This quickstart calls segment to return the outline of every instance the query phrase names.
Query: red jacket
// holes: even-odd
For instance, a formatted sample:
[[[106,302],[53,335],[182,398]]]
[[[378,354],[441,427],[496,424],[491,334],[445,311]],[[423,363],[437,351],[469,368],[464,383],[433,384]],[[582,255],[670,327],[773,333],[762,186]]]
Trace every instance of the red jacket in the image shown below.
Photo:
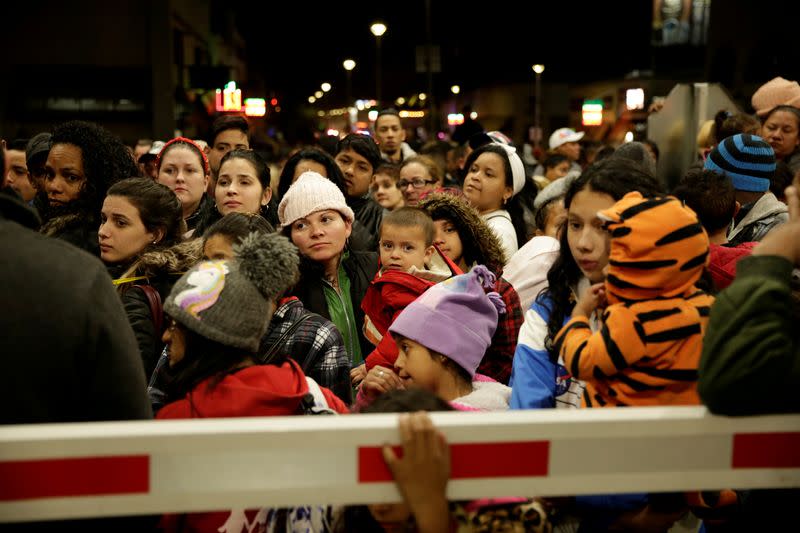
[[[282,416],[299,414],[301,401],[309,391],[306,378],[298,364],[291,359],[281,365],[258,365],[248,367],[226,376],[212,390],[208,390],[209,379],[202,382],[182,399],[171,403],[162,408],[157,415],[158,419],[208,418],[261,416]],[[252,525],[262,520],[266,516],[265,509],[255,509],[244,511],[240,509],[178,515],[164,515],[159,526],[166,532],[188,531],[216,533],[222,528],[244,521]],[[348,413],[348,408],[329,390],[321,387],[322,393],[330,408],[339,413]]]
[[[364,328],[365,336],[377,346],[365,359],[367,371],[376,366],[393,368],[398,354],[398,349],[388,330],[395,319],[406,307],[435,283],[412,274],[395,270],[378,272],[368,288],[361,305],[366,317]],[[451,276],[462,274],[461,269],[437,249],[434,253],[439,255],[444,262],[440,266],[448,268]]]
[[[736,271],[736,263],[742,258],[750,255],[757,242],[746,242],[735,246],[718,245],[710,244],[710,258],[708,268],[717,290],[721,290],[729,286],[735,277]]]

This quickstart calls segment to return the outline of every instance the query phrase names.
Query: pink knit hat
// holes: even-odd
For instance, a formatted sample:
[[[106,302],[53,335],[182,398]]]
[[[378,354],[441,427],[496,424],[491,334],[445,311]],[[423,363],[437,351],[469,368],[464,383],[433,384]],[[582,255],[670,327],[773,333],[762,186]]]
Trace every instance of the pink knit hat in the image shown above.
[[[790,81],[780,77],[776,77],[763,85],[754,93],[751,99],[752,106],[755,110],[757,115],[762,117],[769,113],[772,109],[780,105],[787,105],[796,107],[800,107],[800,84],[796,81]]]
[[[313,213],[325,210],[334,210],[339,212],[344,219],[352,222],[354,218],[354,211],[347,205],[343,194],[333,182],[313,171],[307,171],[300,175],[296,181],[291,185],[279,204],[278,209],[278,216],[282,228],[289,226],[298,219],[304,218]]]

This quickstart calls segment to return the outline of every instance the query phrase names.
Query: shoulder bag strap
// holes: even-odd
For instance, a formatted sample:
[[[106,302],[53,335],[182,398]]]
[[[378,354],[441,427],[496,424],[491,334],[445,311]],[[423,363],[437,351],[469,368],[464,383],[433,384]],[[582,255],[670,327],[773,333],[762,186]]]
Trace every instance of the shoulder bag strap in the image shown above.
[[[271,362],[280,348],[284,346],[286,342],[297,329],[304,322],[312,316],[311,312],[302,315],[293,323],[289,327],[268,349],[260,358],[262,364],[267,364]]]
[[[133,285],[134,288],[139,288],[145,294],[151,313],[151,319],[155,329],[156,335],[160,337],[163,332],[163,309],[161,297],[158,291],[152,285]]]

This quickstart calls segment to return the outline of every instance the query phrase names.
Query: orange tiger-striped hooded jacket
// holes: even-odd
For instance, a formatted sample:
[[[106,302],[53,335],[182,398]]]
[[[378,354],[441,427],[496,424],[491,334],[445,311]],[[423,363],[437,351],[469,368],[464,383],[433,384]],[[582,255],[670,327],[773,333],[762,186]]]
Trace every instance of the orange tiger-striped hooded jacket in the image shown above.
[[[694,212],[674,197],[643,198],[639,192],[631,192],[609,209],[599,212],[598,216],[606,221],[611,237],[609,261],[605,286],[608,306],[603,313],[602,328],[593,334],[585,317],[573,317],[557,335],[554,347],[562,356],[568,369],[574,377],[586,381],[583,404],[590,407],[700,404],[697,388],[697,372],[704,334],[713,297],[695,287],[708,261],[709,241]]]

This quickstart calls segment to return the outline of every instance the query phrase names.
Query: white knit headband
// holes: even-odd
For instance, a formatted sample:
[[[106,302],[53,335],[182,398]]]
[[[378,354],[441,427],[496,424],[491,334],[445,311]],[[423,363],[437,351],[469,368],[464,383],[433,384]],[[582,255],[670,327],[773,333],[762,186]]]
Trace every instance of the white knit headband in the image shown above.
[[[499,143],[493,143],[494,145],[502,147],[506,151],[512,172],[513,191],[513,195],[518,194],[523,188],[525,184],[525,172],[523,163],[517,152],[515,147]]]

